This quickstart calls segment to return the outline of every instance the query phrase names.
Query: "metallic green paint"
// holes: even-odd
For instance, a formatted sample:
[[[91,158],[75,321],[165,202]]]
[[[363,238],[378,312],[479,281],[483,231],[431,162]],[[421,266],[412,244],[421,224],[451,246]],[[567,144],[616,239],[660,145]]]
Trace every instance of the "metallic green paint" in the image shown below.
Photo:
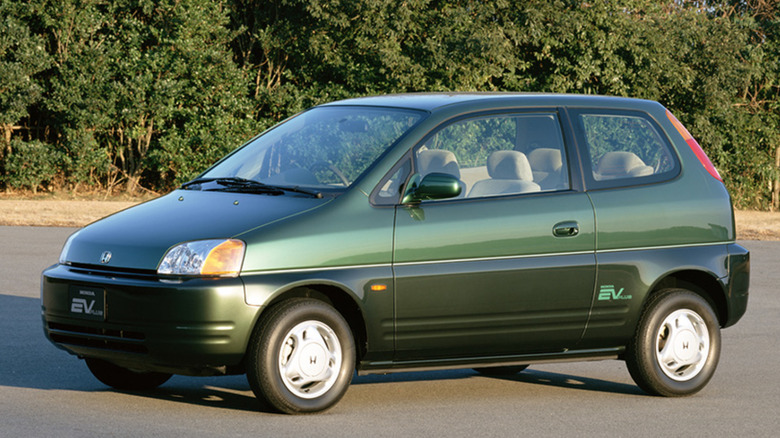
[[[581,96],[473,93],[405,95],[351,99],[326,105],[373,105],[422,110],[428,113],[342,195],[317,199],[289,193],[280,196],[180,190],[89,225],[72,240],[65,265],[56,265],[43,272],[42,291],[44,330],[52,342],[74,354],[105,359],[130,368],[194,374],[239,372],[250,334],[268,306],[291,296],[314,296],[330,302],[346,315],[359,341],[358,367],[362,373],[608,358],[622,355],[647,297],[659,289],[683,284],[709,296],[720,314],[722,326],[734,325],[745,312],[749,282],[749,253],[734,241],[734,218],[725,186],[708,175],[657,103],[642,100]],[[378,207],[371,205],[368,196],[391,169],[440,125],[462,117],[529,110],[557,111],[562,123],[573,190],[480,198],[462,198]],[[681,170],[672,180],[658,183],[590,190],[581,174],[581,142],[567,113],[567,107],[643,111],[661,126],[680,158]],[[248,246],[239,278],[185,278],[157,276],[154,271],[167,250],[180,242],[212,238],[238,238]],[[68,291],[70,284],[106,290],[106,321],[80,319],[69,311]],[[604,285],[620,290],[632,299],[598,300],[599,292]],[[103,251],[113,252],[109,263],[99,263]]]
[[[692,182],[691,179],[699,179],[693,172],[686,172],[679,178],[668,182],[650,185],[601,190],[588,192],[595,209],[598,232],[597,245],[598,250],[719,242],[734,240],[734,232],[729,198],[724,186],[713,178]]]
[[[367,334],[366,342],[369,353],[365,358],[392,358],[394,346],[394,287],[393,272],[390,264],[378,265],[349,266],[324,270],[320,269],[274,272],[259,272],[242,276],[245,283],[247,303],[251,305],[264,305],[294,292],[307,293],[314,291],[333,297],[337,294],[359,303],[365,325],[364,329]],[[371,291],[372,285],[384,285],[387,289],[380,291]]]
[[[71,244],[68,254],[68,262],[79,264],[98,264],[103,251],[112,251],[112,258],[105,266],[135,269],[155,270],[168,249],[182,242],[214,238],[227,238],[236,236],[254,228],[325,205],[330,200],[296,196],[275,196],[235,193],[176,190],[169,194],[118,213],[96,222],[81,230]]]
[[[713,283],[719,284],[718,289],[705,291],[714,296],[724,294],[724,286],[717,280],[727,275],[727,258],[726,243],[699,246],[682,246],[666,248],[656,248],[632,249],[617,251],[601,251],[597,252],[598,266],[597,287],[601,285],[613,285],[618,289],[623,288],[625,294],[633,296],[631,300],[602,301],[595,299],[585,335],[576,348],[590,348],[625,345],[634,333],[643,305],[648,295],[659,286],[672,287],[664,284],[664,280],[675,274],[688,271],[701,273],[710,277]]]
[[[44,293],[42,299],[46,335],[57,345],[74,354],[104,359],[131,368],[146,369],[150,366],[165,366],[183,374],[210,374],[208,370],[214,367],[237,365],[241,362],[259,307],[245,305],[243,282],[239,279],[186,279],[167,281],[148,276],[109,274],[57,265],[46,271],[42,286]],[[95,321],[77,318],[69,312],[68,285],[74,285],[106,289],[106,321]]]
[[[315,210],[256,228],[235,236],[248,244],[243,269],[244,273],[290,269],[313,268],[382,264],[389,264],[392,259],[392,231],[394,214],[392,209],[372,208],[369,204],[367,196],[361,192],[351,191]]]
[[[399,359],[495,353],[560,351],[573,345],[581,336],[591,304],[596,266],[594,253],[595,229],[591,204],[584,193],[565,192],[552,194],[511,196],[500,199],[462,199],[397,208],[395,250],[397,345]],[[553,232],[554,225],[564,221],[578,222],[580,233],[572,237],[556,237]],[[416,210],[424,211],[424,219],[410,213]]]
[[[427,175],[417,183],[408,182],[406,191],[401,200],[401,204],[417,203],[428,200],[439,200],[453,198],[461,194],[463,189],[458,179],[448,174],[436,173],[432,173]],[[414,175],[413,178],[418,177],[418,175]]]

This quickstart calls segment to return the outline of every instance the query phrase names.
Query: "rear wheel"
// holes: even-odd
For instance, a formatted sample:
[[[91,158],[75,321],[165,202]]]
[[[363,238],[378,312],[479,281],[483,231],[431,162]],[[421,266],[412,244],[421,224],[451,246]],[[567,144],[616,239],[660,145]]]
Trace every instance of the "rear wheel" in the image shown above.
[[[353,337],[348,324],[334,308],[318,300],[301,298],[296,298],[284,302],[270,310],[253,334],[248,355],[247,376],[250,386],[257,397],[268,402],[272,406],[283,413],[312,413],[328,409],[342,398],[349,386],[355,366],[355,349]]]
[[[720,351],[720,332],[718,320],[711,306],[705,299],[691,291],[683,289],[671,289],[660,292],[648,302],[640,320],[634,339],[628,347],[625,358],[629,372],[639,387],[650,394],[666,396],[683,396],[693,394],[699,391],[709,382],[718,364]]]
[[[100,359],[88,358],[85,360],[88,367],[94,376],[103,383],[114,388],[122,390],[147,390],[156,388],[169,380],[172,375],[165,373],[131,370]]]

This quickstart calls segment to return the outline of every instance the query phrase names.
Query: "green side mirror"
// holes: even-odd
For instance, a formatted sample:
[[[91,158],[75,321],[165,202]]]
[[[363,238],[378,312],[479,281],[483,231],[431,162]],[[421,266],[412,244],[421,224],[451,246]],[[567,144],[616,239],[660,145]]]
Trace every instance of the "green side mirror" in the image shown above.
[[[422,178],[417,174],[413,175],[409,182],[402,198],[402,204],[414,203],[418,203],[425,200],[431,200],[446,199],[456,197],[460,195],[462,191],[462,185],[459,179],[449,174],[439,173],[431,173]]]

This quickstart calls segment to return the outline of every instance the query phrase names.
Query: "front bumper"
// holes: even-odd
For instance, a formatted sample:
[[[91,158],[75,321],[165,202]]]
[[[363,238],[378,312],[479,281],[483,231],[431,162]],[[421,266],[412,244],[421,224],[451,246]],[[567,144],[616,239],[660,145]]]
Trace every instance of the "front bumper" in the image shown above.
[[[164,279],[152,274],[138,273],[126,273],[81,267],[54,265],[43,272],[42,279],[42,313],[44,330],[48,339],[58,347],[78,356],[104,359],[128,368],[196,375],[225,373],[242,362],[260,307],[246,305],[243,281],[239,278],[195,279]],[[73,302],[72,288],[81,288],[104,293],[103,317],[85,316]]]

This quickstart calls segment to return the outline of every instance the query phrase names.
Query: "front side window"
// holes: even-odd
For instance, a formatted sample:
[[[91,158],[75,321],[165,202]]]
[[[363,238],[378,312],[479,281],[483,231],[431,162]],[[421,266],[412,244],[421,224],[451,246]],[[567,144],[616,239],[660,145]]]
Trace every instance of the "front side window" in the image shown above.
[[[350,186],[390,147],[424,117],[423,112],[376,107],[326,106],[315,108],[300,114],[258,137],[208,170],[200,178],[240,178],[275,186],[307,188],[325,192],[340,192]]]
[[[427,139],[415,152],[417,171],[423,177],[430,173],[447,173],[459,179],[463,187],[462,195],[469,198],[507,195],[569,189],[569,175],[559,122],[556,114],[514,114],[466,119],[449,124]]]
[[[617,184],[663,179],[660,175],[671,176],[676,168],[676,161],[667,143],[651,120],[641,115],[617,114],[579,114],[580,129],[586,143],[592,179],[596,182],[619,180]]]

